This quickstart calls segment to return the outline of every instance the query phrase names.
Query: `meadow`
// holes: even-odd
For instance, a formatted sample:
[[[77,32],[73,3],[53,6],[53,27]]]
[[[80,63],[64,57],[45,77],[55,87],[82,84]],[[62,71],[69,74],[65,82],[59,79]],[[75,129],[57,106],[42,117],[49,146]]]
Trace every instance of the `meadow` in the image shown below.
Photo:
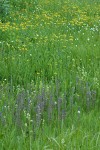
[[[0,150],[76,150],[100,150],[100,4],[99,0],[31,0],[5,0],[1,0],[0,3]]]

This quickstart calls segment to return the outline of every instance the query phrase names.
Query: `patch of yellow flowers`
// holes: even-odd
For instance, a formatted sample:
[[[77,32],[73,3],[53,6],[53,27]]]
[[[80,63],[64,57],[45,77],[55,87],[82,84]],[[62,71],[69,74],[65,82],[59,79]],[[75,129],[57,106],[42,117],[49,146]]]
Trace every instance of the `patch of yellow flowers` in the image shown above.
[[[68,40],[72,42],[74,39],[74,38],[71,34],[70,36],[65,33],[62,33],[63,28],[66,28],[69,24],[72,26],[81,26],[85,24],[91,24],[98,23],[99,19],[100,21],[100,16],[97,14],[100,12],[94,14],[94,13],[89,10],[91,10],[90,5],[87,5],[87,8],[81,8],[78,6],[72,6],[65,2],[64,3],[61,7],[59,2],[60,9],[54,11],[53,9],[45,10],[46,5],[47,6],[50,6],[51,9],[52,5],[52,1],[45,0],[44,2],[40,1],[39,5],[37,7],[41,8],[41,13],[39,13],[39,11],[32,12],[28,12],[28,10],[22,10],[22,14],[18,11],[14,14],[13,12],[11,17],[14,18],[12,23],[10,22],[8,22],[4,23],[0,22],[0,30],[3,32],[10,32],[10,36],[12,32],[18,42],[22,40],[17,40],[16,37],[22,38],[20,37],[22,36],[20,32],[24,32],[25,30],[26,36],[30,30],[30,32],[36,41],[37,44],[41,43],[47,43],[50,38],[51,40],[51,41],[55,42],[58,40],[65,42]],[[29,37],[28,39],[27,36],[24,39],[24,45],[22,45],[19,43],[16,44],[20,44],[19,49],[23,50],[27,50],[28,49]],[[100,7],[99,5],[96,5],[95,8],[96,12],[99,11],[100,11],[99,7]]]

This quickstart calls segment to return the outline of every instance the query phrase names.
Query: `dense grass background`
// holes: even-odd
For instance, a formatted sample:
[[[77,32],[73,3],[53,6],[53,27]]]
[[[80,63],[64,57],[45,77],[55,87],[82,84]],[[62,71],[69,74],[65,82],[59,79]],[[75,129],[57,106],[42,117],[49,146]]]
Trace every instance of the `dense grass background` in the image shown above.
[[[100,113],[100,71],[100,4],[99,0],[83,0],[79,1],[67,0],[30,0],[20,1],[12,0],[11,1],[5,0],[1,0],[0,3],[0,75],[0,144],[1,150],[7,149],[12,150],[28,149],[45,150],[55,149],[68,150],[78,149],[87,150],[100,150]]]

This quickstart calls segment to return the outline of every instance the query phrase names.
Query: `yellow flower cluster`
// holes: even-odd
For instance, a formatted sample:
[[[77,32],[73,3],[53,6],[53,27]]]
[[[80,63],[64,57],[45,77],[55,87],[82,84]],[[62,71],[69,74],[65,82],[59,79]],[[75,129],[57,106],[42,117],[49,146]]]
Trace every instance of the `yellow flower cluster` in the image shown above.
[[[36,10],[32,11],[28,11],[28,9],[23,9],[14,13],[10,14],[12,15],[11,18],[13,18],[13,21],[4,23],[0,22],[0,30],[3,32],[10,32],[10,35],[14,35],[17,42],[17,44],[20,50],[27,50],[32,45],[30,44],[35,42],[37,45],[41,43],[48,43],[48,41],[56,42],[57,41],[61,41],[66,48],[66,41],[73,42],[75,38],[74,37],[72,34],[73,33],[67,33],[72,26],[74,27],[74,28],[83,26],[84,25],[90,25],[95,23],[96,24],[98,23],[100,19],[99,12],[100,12],[99,5],[93,6],[92,7],[95,8],[96,12],[95,15],[90,5],[89,5],[82,7],[81,7],[77,5],[72,5],[65,1],[61,3],[57,2],[58,5],[56,6],[56,3],[51,0],[52,1],[46,0],[45,0],[42,2],[41,0],[37,6]],[[21,44],[21,40],[23,42],[24,39],[24,44]],[[52,5],[57,7],[54,8],[52,7]],[[66,33],[63,33],[63,31],[66,31]],[[19,39],[16,38],[19,37]]]

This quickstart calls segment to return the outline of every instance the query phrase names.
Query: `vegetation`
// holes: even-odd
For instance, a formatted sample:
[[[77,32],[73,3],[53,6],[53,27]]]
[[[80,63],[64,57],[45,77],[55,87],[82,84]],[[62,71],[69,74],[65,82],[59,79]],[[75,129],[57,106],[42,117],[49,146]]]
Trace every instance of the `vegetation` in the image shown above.
[[[23,1],[11,0],[12,1],[2,0],[0,2],[0,58],[0,150],[23,150],[21,149],[29,150],[58,150],[99,150],[100,148],[100,105],[100,40],[99,36],[100,26],[100,4],[99,0],[80,0],[82,1],[74,0],[27,0]]]

